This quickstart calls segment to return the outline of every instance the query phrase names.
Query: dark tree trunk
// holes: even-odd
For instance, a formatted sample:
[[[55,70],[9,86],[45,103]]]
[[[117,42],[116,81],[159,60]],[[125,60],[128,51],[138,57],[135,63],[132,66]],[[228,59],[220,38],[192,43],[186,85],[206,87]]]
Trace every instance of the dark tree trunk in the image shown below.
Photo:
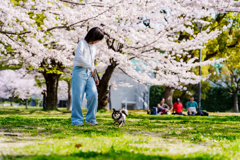
[[[57,108],[57,101],[58,103],[57,96],[57,92],[59,77],[60,79],[61,74],[49,73],[51,74],[44,72],[43,73],[46,83],[47,89],[46,106],[46,110],[56,110]]]
[[[67,82],[68,86],[68,95],[67,106],[67,110],[70,111],[72,110],[72,95],[71,86],[71,82]]]
[[[111,84],[109,87],[109,109],[112,110],[111,95]]]
[[[118,64],[117,62],[112,59],[110,59],[110,61],[111,65],[109,65],[102,77],[97,88],[98,92],[98,110],[102,109],[105,110],[109,110],[108,106],[109,100],[108,96],[109,90],[108,91],[109,81],[114,71]]]
[[[13,106],[13,101],[14,97],[12,96],[10,99],[10,105]]]
[[[234,99],[234,112],[239,112],[238,103],[238,92],[234,92],[236,93],[233,93]]]
[[[170,108],[171,109],[173,105],[173,95],[174,89],[170,87],[166,87],[164,93],[165,102]]]
[[[26,101],[25,106],[27,110],[28,108],[28,99],[26,99]]]

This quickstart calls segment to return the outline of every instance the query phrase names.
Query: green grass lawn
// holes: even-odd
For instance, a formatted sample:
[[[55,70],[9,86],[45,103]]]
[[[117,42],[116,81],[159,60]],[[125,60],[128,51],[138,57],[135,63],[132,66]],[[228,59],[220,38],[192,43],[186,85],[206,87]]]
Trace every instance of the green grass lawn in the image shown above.
[[[121,128],[114,127],[110,112],[97,113],[97,119],[100,125],[94,126],[86,125],[77,127],[71,125],[70,114],[65,108],[58,111],[42,111],[41,108],[31,107],[27,110],[22,107],[0,107],[0,159],[29,159],[46,160],[77,159],[122,160],[152,160],[161,159],[165,160],[178,159],[224,159],[240,159],[240,115],[226,116],[223,114],[213,114],[209,117],[171,116],[173,115],[148,115],[142,111],[130,111],[130,113],[125,126]]]

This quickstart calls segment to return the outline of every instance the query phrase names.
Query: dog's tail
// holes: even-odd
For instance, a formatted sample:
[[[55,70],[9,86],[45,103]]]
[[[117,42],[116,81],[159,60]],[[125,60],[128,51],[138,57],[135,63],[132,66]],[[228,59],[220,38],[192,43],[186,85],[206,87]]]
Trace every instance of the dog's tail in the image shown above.
[[[127,111],[124,107],[123,109],[122,107],[121,112],[127,116],[128,116],[128,109]]]

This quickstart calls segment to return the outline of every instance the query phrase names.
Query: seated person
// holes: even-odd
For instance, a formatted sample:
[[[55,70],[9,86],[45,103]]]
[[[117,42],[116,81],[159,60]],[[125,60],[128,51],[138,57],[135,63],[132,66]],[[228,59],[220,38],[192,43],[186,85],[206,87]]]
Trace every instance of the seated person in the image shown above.
[[[172,111],[172,114],[179,115],[184,115],[182,114],[183,108],[183,106],[181,102],[180,103],[180,98],[177,98],[177,102],[174,103]]]
[[[167,113],[170,108],[166,103],[165,105],[165,99],[163,98],[161,98],[159,103],[158,104],[158,113],[161,114],[167,114]]]
[[[188,113],[187,111],[188,115],[192,115],[195,116],[197,112],[198,104],[194,101],[194,97],[192,96],[191,95],[190,99],[189,103],[188,101],[186,107],[188,111]]]

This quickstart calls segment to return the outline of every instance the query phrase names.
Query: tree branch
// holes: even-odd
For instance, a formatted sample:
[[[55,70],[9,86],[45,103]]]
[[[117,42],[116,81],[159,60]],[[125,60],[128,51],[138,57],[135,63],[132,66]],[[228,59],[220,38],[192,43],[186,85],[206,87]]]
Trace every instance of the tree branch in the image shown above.
[[[16,43],[20,46],[23,47],[22,44],[19,43],[14,40],[9,36],[5,34],[5,36],[6,36],[15,43]],[[32,54],[33,56],[34,54],[32,52],[25,48],[23,49],[25,50]]]
[[[118,67],[121,71],[129,77],[136,81],[141,83],[140,80],[137,79],[131,76],[120,67]],[[150,84],[144,83],[142,84],[148,85]]]
[[[74,2],[66,0],[59,0],[59,1],[71,4],[76,5],[83,5],[83,6],[88,4],[89,5],[90,4],[91,6],[98,7],[106,7],[106,5],[102,4],[95,4],[91,3],[86,3]]]
[[[82,20],[79,21],[72,24],[68,25],[57,26],[49,28],[46,30],[40,30],[41,32],[46,31],[50,31],[56,29],[69,28],[74,26],[79,23],[88,21],[89,20],[96,18],[103,14],[109,10],[117,5],[117,4],[122,2],[122,0],[121,1],[111,6],[106,10],[93,17]],[[33,33],[30,31],[28,31],[20,33],[12,32],[4,31],[0,30],[0,33],[2,33],[6,35],[8,34],[13,35],[21,35],[29,33]]]
[[[31,33],[31,31],[29,31],[18,33],[13,32],[5,31],[0,30],[0,33],[14,35],[21,35],[29,33]]]
[[[232,95],[234,94],[230,92],[224,87],[220,84],[219,84],[216,82],[212,81],[214,84],[224,89],[228,94]]]

